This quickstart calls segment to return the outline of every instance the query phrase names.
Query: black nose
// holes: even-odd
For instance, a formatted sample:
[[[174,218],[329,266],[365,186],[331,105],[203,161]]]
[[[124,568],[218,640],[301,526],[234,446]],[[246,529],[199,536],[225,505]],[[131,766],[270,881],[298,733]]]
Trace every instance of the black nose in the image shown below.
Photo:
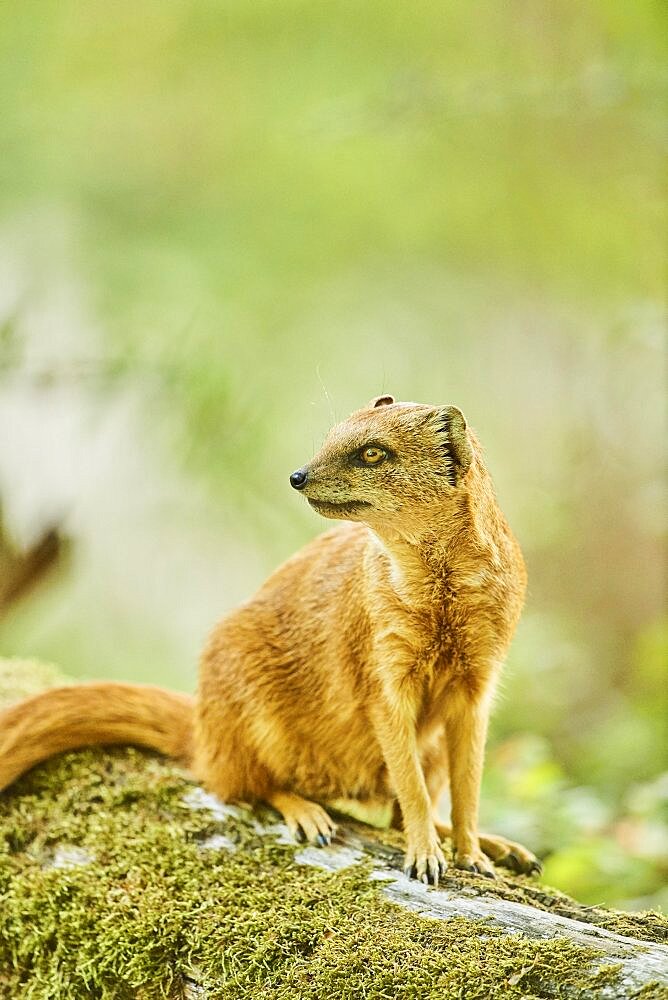
[[[298,490],[303,489],[306,484],[307,474],[305,471],[300,469],[294,472],[290,476],[290,483],[292,487]]]

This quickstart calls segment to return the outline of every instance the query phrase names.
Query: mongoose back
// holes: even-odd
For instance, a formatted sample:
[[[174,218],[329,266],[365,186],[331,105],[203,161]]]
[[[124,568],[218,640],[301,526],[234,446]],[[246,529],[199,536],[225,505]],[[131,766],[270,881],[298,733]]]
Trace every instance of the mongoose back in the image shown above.
[[[0,789],[39,761],[59,751],[92,743],[133,742],[182,758],[206,787],[225,800],[263,800],[278,809],[296,838],[328,844],[336,829],[324,806],[341,798],[393,805],[393,822],[406,832],[405,872],[435,885],[446,866],[441,840],[452,836],[455,866],[492,876],[491,860],[525,872],[540,869],[536,858],[519,844],[478,832],[478,804],[487,724],[495,685],[523,604],[526,576],[520,549],[498,506],[477,439],[456,407],[399,402],[382,395],[332,429],[314,460],[290,475],[290,482],[319,514],[342,522],[288,559],[250,600],[217,624],[202,654],[197,698],[142,685],[93,683],[51,689],[0,713]],[[435,809],[449,781],[452,807],[451,828],[440,822]]]

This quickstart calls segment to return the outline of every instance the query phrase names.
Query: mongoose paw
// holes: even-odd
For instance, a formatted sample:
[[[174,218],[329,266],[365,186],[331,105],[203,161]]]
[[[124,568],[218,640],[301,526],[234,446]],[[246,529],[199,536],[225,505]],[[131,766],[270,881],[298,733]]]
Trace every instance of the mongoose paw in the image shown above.
[[[320,847],[328,846],[336,832],[336,825],[325,810],[318,804],[291,793],[279,793],[272,797],[271,802],[282,814],[289,831],[298,843],[308,841]]]
[[[499,836],[488,834],[479,834],[479,848],[497,865],[503,866],[518,874],[542,873],[542,865],[535,855],[522,845]],[[452,828],[436,819],[435,826],[439,839],[452,839]],[[465,868],[464,864],[457,867]],[[465,870],[474,870],[472,867]]]
[[[403,873],[409,877],[415,878],[427,885],[438,886],[440,876],[444,875],[447,869],[447,863],[437,840],[424,847],[414,847],[409,843],[405,858]]]
[[[286,817],[286,822],[293,835],[298,842],[308,841],[319,847],[329,846],[336,832],[336,826],[324,809],[315,803],[304,800],[309,809],[301,810],[298,817]]]
[[[517,874],[542,874],[542,865],[540,861],[528,852],[522,855],[514,851],[510,851],[507,856],[498,862],[498,863],[507,867]]]
[[[469,853],[455,852],[454,864],[457,869],[479,874],[492,879],[496,877],[493,867],[481,851],[473,851]]]
[[[482,850],[493,860],[495,864],[503,866],[518,874],[526,874],[541,873],[542,865],[535,855],[520,844],[505,839],[499,836],[482,834],[479,839]]]

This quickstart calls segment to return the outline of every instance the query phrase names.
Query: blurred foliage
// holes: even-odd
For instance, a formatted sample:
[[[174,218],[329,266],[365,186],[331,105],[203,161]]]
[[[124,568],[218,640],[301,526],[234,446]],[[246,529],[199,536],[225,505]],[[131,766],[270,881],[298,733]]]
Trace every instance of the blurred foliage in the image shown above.
[[[308,4],[297,0],[146,3],[46,0],[32,6],[9,0],[0,7],[0,324],[0,490],[10,531],[25,546],[55,522],[74,539],[75,549],[61,575],[0,623],[2,652],[51,659],[83,675],[127,677],[191,687],[201,637],[217,616],[248,595],[272,568],[321,527],[287,487],[287,473],[307,459],[329,424],[377,393],[461,405],[484,441],[501,500],[528,556],[531,590],[491,734],[484,822],[548,852],[547,879],[586,901],[638,906],[665,903],[666,812],[665,581],[662,540],[665,224],[662,159],[665,148],[666,30],[661,8],[653,0],[465,5],[457,2]]]

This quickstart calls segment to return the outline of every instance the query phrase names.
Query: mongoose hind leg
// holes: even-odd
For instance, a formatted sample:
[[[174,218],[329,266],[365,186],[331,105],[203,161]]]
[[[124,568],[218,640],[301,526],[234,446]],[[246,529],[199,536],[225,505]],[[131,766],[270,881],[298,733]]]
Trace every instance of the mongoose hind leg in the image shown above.
[[[281,813],[293,837],[300,842],[306,840],[319,846],[325,846],[331,843],[332,838],[336,831],[336,825],[325,810],[318,804],[293,793],[287,792],[276,792],[267,796],[267,801]]]
[[[495,863],[507,868],[518,874],[530,874],[534,872],[539,872],[543,869],[540,861],[527,849],[522,845],[497,835],[485,834],[480,833],[479,838],[480,849]],[[439,837],[452,839],[452,828],[435,817],[434,821]]]

